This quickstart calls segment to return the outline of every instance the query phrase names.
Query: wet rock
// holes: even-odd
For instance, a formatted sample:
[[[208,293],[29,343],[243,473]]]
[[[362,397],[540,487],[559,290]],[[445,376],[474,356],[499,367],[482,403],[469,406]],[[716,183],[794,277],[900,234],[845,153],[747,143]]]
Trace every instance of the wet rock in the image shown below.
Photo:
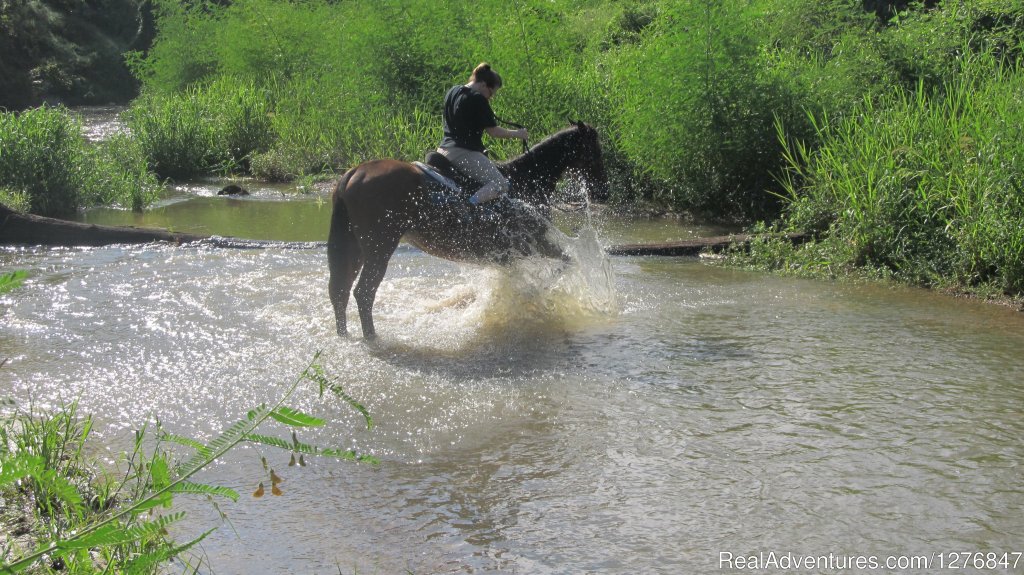
[[[238,185],[234,184],[229,184],[220,190],[217,195],[242,196],[248,196],[249,192],[244,188]]]

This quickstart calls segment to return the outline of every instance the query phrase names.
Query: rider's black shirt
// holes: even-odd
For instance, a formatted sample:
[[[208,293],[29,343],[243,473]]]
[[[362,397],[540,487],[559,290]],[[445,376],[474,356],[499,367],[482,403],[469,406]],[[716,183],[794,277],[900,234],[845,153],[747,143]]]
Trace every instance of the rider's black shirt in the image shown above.
[[[483,131],[487,128],[497,126],[497,121],[488,101],[485,96],[464,85],[457,85],[448,91],[445,98],[443,118],[443,127],[444,137],[440,145],[441,148],[457,147],[481,152],[485,150],[482,140]]]

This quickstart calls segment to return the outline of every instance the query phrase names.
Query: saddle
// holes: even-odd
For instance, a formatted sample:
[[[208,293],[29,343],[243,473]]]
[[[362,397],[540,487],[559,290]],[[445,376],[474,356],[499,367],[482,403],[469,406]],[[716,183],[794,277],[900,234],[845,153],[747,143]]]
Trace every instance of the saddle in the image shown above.
[[[413,162],[418,168],[435,181],[458,195],[468,197],[477,191],[482,185],[471,178],[463,174],[443,155],[435,150],[426,152],[425,162]]]

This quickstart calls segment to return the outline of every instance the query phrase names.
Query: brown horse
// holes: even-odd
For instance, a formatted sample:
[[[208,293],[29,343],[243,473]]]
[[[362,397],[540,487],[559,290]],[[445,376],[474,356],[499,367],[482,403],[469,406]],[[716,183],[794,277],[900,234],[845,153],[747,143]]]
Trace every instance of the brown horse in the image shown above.
[[[351,169],[340,178],[332,194],[332,216],[327,248],[330,273],[329,294],[334,309],[338,335],[347,336],[346,311],[353,282],[358,278],[354,293],[365,338],[375,338],[372,310],[376,292],[386,272],[389,260],[403,237],[410,243],[428,253],[445,259],[506,264],[516,259],[536,255],[555,258],[565,257],[557,244],[550,238],[549,203],[557,182],[565,175],[576,175],[583,179],[589,189],[606,194],[607,186],[597,131],[583,123],[574,123],[571,127],[553,135],[516,158],[498,166],[509,179],[511,187],[508,196],[477,207],[468,205],[467,196],[441,185],[419,165],[388,159],[370,161]]]

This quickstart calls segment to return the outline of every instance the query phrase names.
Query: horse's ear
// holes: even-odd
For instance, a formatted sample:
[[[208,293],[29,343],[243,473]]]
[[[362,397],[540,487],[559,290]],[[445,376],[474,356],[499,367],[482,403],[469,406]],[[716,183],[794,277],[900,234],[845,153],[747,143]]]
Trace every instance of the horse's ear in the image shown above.
[[[576,127],[580,127],[581,122],[572,119],[567,117],[567,120],[569,124]]]

